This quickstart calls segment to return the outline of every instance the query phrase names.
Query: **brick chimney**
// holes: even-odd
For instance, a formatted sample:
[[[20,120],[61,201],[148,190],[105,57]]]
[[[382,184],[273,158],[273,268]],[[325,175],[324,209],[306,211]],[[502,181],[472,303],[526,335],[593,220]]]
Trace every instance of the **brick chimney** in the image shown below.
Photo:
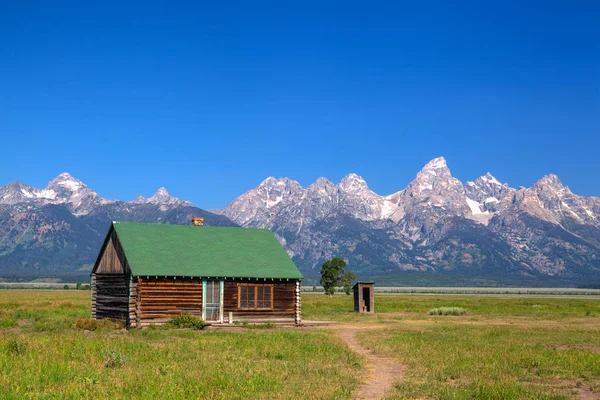
[[[192,225],[195,226],[203,226],[204,224],[204,218],[202,217],[192,217]]]

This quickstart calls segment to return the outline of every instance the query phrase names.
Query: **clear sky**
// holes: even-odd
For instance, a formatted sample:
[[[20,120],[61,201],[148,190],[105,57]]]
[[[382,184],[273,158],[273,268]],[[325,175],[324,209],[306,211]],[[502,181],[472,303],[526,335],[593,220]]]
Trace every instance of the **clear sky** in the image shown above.
[[[575,193],[600,196],[600,3],[596,1],[410,1],[315,1],[166,2],[102,1],[3,1],[0,10],[0,185],[16,179],[41,188],[56,175],[66,170],[105,197],[130,201],[139,193],[149,196],[160,186],[202,208],[219,208],[269,176],[287,176],[307,186],[322,175],[336,182],[350,171],[363,176],[375,192],[385,195],[402,189],[429,159],[444,155],[454,176],[465,182],[489,171],[512,186],[529,186],[546,173],[556,173]]]

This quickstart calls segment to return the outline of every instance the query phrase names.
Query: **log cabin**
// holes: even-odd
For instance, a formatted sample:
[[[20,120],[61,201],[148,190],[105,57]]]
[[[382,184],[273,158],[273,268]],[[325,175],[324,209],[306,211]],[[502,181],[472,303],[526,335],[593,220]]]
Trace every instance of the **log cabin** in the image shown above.
[[[141,327],[168,322],[173,316],[184,314],[198,316],[211,323],[232,323],[236,321],[290,323],[301,324],[301,305],[300,290],[302,275],[272,232],[267,229],[204,226],[196,219],[191,226],[147,223],[112,222],[91,274],[91,312],[94,319],[108,318],[125,320],[128,327]]]

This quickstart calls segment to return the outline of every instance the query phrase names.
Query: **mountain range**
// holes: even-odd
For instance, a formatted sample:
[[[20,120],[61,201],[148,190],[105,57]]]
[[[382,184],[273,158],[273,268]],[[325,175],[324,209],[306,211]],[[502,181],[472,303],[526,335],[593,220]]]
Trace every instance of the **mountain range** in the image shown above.
[[[155,222],[181,224],[189,223],[192,216],[204,217],[207,224],[219,226],[238,226],[226,217],[211,213],[193,206],[189,201],[181,200],[170,195],[165,188],[161,188],[151,197],[145,198],[140,195],[135,200],[128,202],[104,199],[82,182],[67,173],[63,173],[51,180],[45,189],[38,189],[16,181],[0,188],[0,275],[11,277],[34,277],[75,274],[80,275],[88,274],[94,262],[111,221]]]
[[[187,224],[192,216],[204,216],[207,225],[258,227],[271,229],[305,275],[316,276],[324,260],[336,256],[346,259],[350,268],[361,276],[436,277],[460,277],[473,279],[492,279],[496,282],[549,282],[553,284],[582,284],[599,281],[600,263],[600,198],[577,196],[554,175],[546,175],[529,188],[512,188],[489,173],[465,184],[452,176],[445,159],[441,157],[428,162],[407,187],[389,195],[380,195],[370,190],[365,180],[356,174],[348,174],[337,185],[322,177],[306,188],[291,179],[270,177],[234,200],[223,210],[206,211],[170,195],[163,187],[148,199],[141,196],[130,202],[103,199],[81,182],[65,172],[52,180],[45,189],[37,189],[16,181],[0,188],[0,273],[5,275],[59,273],[90,270],[110,221],[117,220]]]

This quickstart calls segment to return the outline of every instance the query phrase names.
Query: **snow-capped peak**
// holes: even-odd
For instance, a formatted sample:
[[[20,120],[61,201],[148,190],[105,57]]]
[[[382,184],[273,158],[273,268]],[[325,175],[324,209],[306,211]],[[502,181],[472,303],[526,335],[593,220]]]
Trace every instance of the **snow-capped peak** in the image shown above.
[[[0,187],[0,203],[5,204],[15,204],[32,200],[38,199],[43,197],[43,196],[40,190],[24,184],[17,180],[15,180],[7,185]]]
[[[320,177],[310,186],[335,186],[330,180],[324,177]]]
[[[167,202],[175,198],[171,196],[168,192],[165,187],[160,187],[152,196],[145,200],[150,203],[155,203],[159,204]]]
[[[550,174],[541,178],[535,185],[547,185],[557,187],[562,187],[564,186],[556,174]]]
[[[271,176],[269,176],[260,183],[258,187],[263,186],[271,185],[277,182],[278,181],[275,177]]]
[[[502,185],[502,183],[495,178],[491,173],[487,172],[484,176],[480,177],[482,181],[493,184],[498,185]]]
[[[296,190],[303,188],[298,182],[288,178],[280,178],[278,179],[272,176],[270,176],[261,182],[257,188],[277,188],[281,189],[288,188],[292,188]]]
[[[347,175],[340,181],[339,186],[340,189],[347,192],[357,192],[362,191],[369,188],[366,182],[361,176],[351,173]]]
[[[88,187],[84,183],[76,179],[71,175],[67,172],[63,172],[48,183],[47,189],[66,189],[72,192],[75,192],[83,188]]]
[[[433,170],[437,169],[446,168],[447,166],[446,159],[443,157],[437,157],[428,162],[424,167],[423,170],[429,170],[433,169]]]
[[[186,200],[182,200],[173,196],[169,194],[165,187],[160,187],[152,196],[146,198],[141,194],[137,196],[135,200],[131,201],[132,204],[148,204],[159,205],[161,210],[167,210],[169,207],[183,205],[191,207],[192,203]]]

